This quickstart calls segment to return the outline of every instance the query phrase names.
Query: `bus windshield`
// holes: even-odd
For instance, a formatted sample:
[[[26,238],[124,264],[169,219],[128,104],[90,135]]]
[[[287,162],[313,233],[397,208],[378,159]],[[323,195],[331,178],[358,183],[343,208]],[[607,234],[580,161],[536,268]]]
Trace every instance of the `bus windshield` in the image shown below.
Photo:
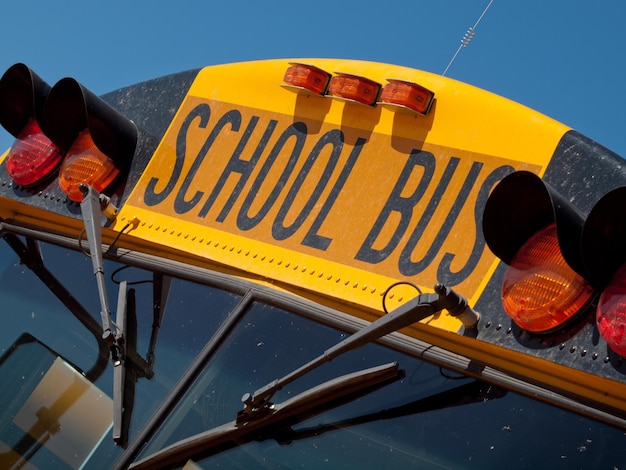
[[[312,315],[305,305],[282,294],[268,295],[266,288],[228,289],[175,275],[169,289],[151,378],[136,372],[126,410],[129,416],[127,445],[116,445],[112,438],[113,364],[91,330],[25,265],[7,243],[0,244],[0,296],[5,314],[0,336],[0,465],[4,468],[128,468],[170,446],[234,420],[242,407],[241,396],[287,374],[347,337],[349,333]],[[405,377],[352,400],[276,426],[269,426],[235,441],[193,449],[175,463],[174,468],[393,468],[417,464],[421,468],[521,468],[622,467],[626,461],[621,430],[448,370],[382,344],[368,344],[319,367],[276,393],[273,399],[277,404],[341,375],[396,361]],[[91,263],[85,253],[48,243],[38,243],[47,268],[94,320],[98,322],[99,304]],[[104,264],[111,293],[123,279],[134,291],[131,310],[136,320],[136,351],[142,356],[148,350],[154,322],[154,271],[109,260]],[[33,241],[20,239],[24,246],[34,249]]]

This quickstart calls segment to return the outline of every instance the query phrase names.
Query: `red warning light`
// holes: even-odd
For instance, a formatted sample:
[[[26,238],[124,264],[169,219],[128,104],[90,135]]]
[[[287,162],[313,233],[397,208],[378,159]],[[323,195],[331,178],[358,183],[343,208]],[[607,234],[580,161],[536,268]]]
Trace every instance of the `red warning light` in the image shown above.
[[[62,160],[62,155],[58,147],[51,142],[49,138],[44,135],[35,119],[31,118],[16,139],[10,150],[6,163],[7,172],[14,182],[25,187],[33,186],[53,175]]]
[[[626,264],[618,270],[610,284],[605,288],[600,297],[596,314],[597,326],[600,334],[607,343],[609,347],[619,355],[626,357]]]

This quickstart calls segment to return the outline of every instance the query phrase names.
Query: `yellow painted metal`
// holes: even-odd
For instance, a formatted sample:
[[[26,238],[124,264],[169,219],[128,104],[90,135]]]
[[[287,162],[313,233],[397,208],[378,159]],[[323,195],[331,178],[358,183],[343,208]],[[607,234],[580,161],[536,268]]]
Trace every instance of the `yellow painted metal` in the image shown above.
[[[371,311],[381,311],[383,291],[395,281],[407,281],[430,290],[445,267],[451,275],[465,271],[457,280],[454,288],[472,300],[477,299],[496,264],[494,256],[477,245],[478,208],[502,169],[526,169],[542,174],[567,127],[516,103],[445,77],[391,65],[347,60],[298,59],[326,70],[357,74],[385,84],[388,77],[416,82],[435,92],[435,103],[427,117],[396,111],[380,106],[370,107],[320,96],[299,94],[280,86],[290,60],[274,60],[207,67],[200,72],[160,145],[112,228],[119,231],[126,221],[136,216],[141,222],[131,236],[187,252],[217,266],[226,266],[296,291],[310,292]],[[404,301],[411,291],[394,289],[389,296],[389,309]],[[459,323],[445,315],[434,322],[443,329],[457,330]]]

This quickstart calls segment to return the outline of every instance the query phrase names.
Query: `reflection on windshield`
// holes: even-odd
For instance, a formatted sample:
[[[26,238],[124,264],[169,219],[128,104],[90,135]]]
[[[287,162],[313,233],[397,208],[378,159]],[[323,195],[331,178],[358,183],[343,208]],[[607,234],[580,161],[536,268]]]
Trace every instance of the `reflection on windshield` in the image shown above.
[[[4,243],[0,243],[0,304],[2,308],[2,327],[0,331],[0,355],[12,358],[5,361],[20,380],[10,382],[0,377],[1,434],[0,455],[27,458],[39,468],[78,468],[84,463],[85,468],[110,468],[124,450],[111,440],[113,368],[107,356],[102,362],[102,351],[95,337],[35,275],[17,259],[16,254]],[[155,356],[154,375],[151,379],[141,378],[136,381],[130,428],[131,438],[137,434],[240,299],[237,294],[179,279],[173,278],[161,327]],[[46,267],[99,325],[100,306],[90,260],[81,253],[49,245],[41,244]],[[118,272],[115,281],[107,279],[109,292],[117,292],[117,282],[126,280],[134,291],[137,330],[136,349],[144,357],[149,350],[154,320],[153,273],[140,269],[129,268]],[[52,388],[73,403],[68,409],[82,410],[75,415],[86,414],[81,402],[99,396],[100,404],[89,411],[93,418],[93,424],[79,432],[73,432],[74,412],[63,413],[64,419],[41,410],[60,410],[57,400],[39,402],[38,393],[43,389],[50,400]],[[34,354],[18,364],[13,358],[29,356],[18,352],[32,343],[48,353]],[[13,344],[24,334],[38,340],[17,348]],[[75,384],[66,391],[55,386],[56,376]],[[123,265],[106,261],[105,273],[113,273]],[[73,370],[85,371],[92,384],[82,374],[69,374],[65,362],[73,364]],[[10,388],[8,382],[16,386],[29,386],[29,390]],[[61,449],[65,446],[77,455],[69,456]],[[57,419],[61,425],[58,431],[53,425]],[[53,365],[56,357],[62,357],[63,361]],[[99,418],[94,410],[102,410],[103,416]],[[32,394],[33,402],[24,401]],[[0,468],[6,468],[0,461]]]
[[[20,468],[27,459],[32,464],[38,461],[55,464],[59,469],[61,462],[74,469],[80,468],[86,461],[95,447],[105,436],[112,424],[112,400],[89,381],[69,363],[26,333],[21,336],[0,360],[0,382],[2,389],[0,396],[0,406],[3,411],[0,423],[0,468]],[[25,376],[27,370],[31,378],[27,380]]]

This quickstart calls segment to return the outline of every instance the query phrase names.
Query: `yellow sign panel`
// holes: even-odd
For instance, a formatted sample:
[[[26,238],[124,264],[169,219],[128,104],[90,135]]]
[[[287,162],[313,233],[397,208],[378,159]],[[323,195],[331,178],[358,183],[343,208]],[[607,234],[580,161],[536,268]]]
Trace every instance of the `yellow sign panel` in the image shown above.
[[[258,97],[248,100],[245,92],[234,102],[215,99],[213,90],[194,85],[122,212],[127,217],[136,216],[143,222],[134,234],[167,244],[229,266],[375,308],[380,308],[380,295],[393,280],[406,280],[429,289],[438,281],[454,287],[468,298],[478,294],[496,259],[486,249],[479,226],[487,196],[497,182],[514,170],[525,169],[541,174],[557,141],[553,134],[550,139],[551,150],[535,155],[530,163],[519,159],[519,149],[501,155],[485,154],[475,149],[490,148],[479,141],[503,139],[502,135],[482,135],[473,149],[442,145],[444,133],[438,121],[456,122],[458,116],[444,117],[451,104],[438,104],[427,118],[337,102],[328,98],[299,96],[279,88],[281,78],[276,72],[273,93],[283,93],[274,105]],[[461,132],[451,128],[450,142],[465,142],[473,126],[469,125]],[[196,82],[208,83],[207,76],[202,74]],[[268,95],[252,89],[256,95]],[[445,102],[445,93],[437,99]]]

